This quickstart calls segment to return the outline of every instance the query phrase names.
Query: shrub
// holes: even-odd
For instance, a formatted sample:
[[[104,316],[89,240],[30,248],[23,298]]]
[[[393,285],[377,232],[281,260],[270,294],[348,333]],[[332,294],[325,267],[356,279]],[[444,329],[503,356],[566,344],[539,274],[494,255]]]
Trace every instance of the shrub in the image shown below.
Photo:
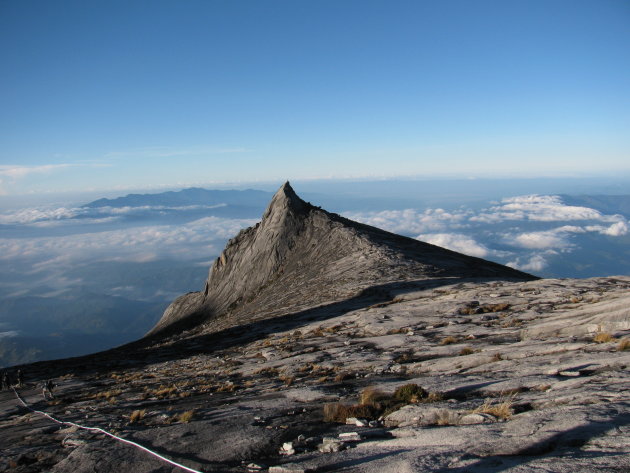
[[[461,349],[459,353],[460,356],[464,356],[469,355],[474,353],[474,350],[469,347],[465,347]]]
[[[373,406],[367,405],[349,405],[341,403],[328,403],[324,405],[324,421],[331,422],[345,423],[347,418],[352,417],[373,419],[379,416],[380,411]]]
[[[625,338],[621,339],[617,347],[617,350],[620,351],[625,351],[630,350],[630,338]]]
[[[400,401],[407,403],[412,403],[419,402],[421,399],[426,397],[428,393],[423,388],[416,384],[411,383],[398,387],[395,391],[393,397],[395,400]]]

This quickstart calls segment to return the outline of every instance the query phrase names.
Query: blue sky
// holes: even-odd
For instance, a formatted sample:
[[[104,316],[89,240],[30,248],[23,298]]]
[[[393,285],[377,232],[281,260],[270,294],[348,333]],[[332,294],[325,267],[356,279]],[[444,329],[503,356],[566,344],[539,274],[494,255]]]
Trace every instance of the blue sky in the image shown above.
[[[413,176],[494,176],[617,175],[630,173],[630,5],[626,0],[438,1],[109,1],[105,2],[0,0],[0,194],[9,195],[71,191],[189,186],[221,182],[318,178]]]

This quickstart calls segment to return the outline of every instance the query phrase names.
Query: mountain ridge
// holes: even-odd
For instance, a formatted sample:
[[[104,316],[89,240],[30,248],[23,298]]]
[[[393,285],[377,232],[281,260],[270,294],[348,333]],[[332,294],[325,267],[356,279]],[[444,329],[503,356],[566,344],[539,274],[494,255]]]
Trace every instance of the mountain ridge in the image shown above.
[[[257,206],[269,198],[270,193],[265,191],[251,189],[239,190],[218,190],[193,187],[175,191],[169,191],[151,194],[130,194],[112,199],[102,198],[83,205],[84,208],[114,207],[114,208],[159,205],[172,206],[195,205],[214,205],[218,204],[241,205]]]
[[[149,332],[149,336],[174,332],[205,324],[207,329],[225,328],[225,322],[216,319],[230,313],[231,322],[240,323],[261,317],[271,318],[276,313],[301,310],[306,307],[353,297],[359,292],[377,283],[434,278],[492,278],[512,280],[534,280],[535,276],[482,259],[465,255],[344,218],[302,200],[287,181],[274,195],[258,224],[243,230],[228,242],[224,250],[212,265],[203,290],[180,296],[169,306],[156,326]],[[207,327],[211,320],[214,327]]]

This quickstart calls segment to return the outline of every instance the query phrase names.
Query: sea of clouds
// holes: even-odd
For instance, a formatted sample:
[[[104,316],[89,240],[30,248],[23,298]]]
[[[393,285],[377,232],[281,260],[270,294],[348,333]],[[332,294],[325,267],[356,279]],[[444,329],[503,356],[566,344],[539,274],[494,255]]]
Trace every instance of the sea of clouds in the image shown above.
[[[67,277],[66,272],[78,266],[103,262],[134,262],[139,264],[160,260],[171,260],[210,265],[211,260],[219,254],[228,239],[237,234],[239,230],[255,223],[257,219],[241,219],[211,216],[199,216],[198,212],[210,211],[222,204],[208,207],[198,206],[176,207],[151,206],[115,208],[59,207],[38,207],[0,213],[0,261],[14,274],[23,278],[6,276],[0,279],[0,289],[4,295],[17,294],[25,277],[34,284],[65,290],[81,284],[80,280]],[[560,197],[551,195],[526,195],[507,198],[476,210],[464,207],[448,211],[440,208],[416,209],[399,209],[371,212],[345,212],[346,217],[473,256],[486,258],[520,269],[537,273],[548,267],[549,260],[560,254],[570,253],[579,247],[579,235],[594,234],[610,239],[628,235],[628,221],[623,215],[606,215],[592,208],[565,205]],[[173,216],[188,213],[192,216],[188,221],[173,220]]]
[[[412,236],[423,241],[470,255],[494,260],[522,270],[538,272],[546,268],[550,257],[562,252],[567,253],[576,248],[575,235],[591,233],[612,237],[627,236],[629,228],[627,219],[621,215],[605,215],[595,209],[564,204],[559,196],[547,195],[527,195],[506,198],[482,210],[463,209],[447,211],[439,208],[422,210],[411,209],[345,214],[350,218],[394,232]]]

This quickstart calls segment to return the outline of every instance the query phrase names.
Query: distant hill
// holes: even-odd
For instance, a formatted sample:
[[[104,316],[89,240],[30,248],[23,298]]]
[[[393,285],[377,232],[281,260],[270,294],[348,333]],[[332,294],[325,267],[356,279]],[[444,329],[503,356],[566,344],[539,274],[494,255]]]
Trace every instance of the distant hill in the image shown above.
[[[211,190],[200,188],[189,188],[178,191],[171,191],[153,194],[129,194],[125,196],[112,199],[102,198],[84,205],[85,208],[111,207],[119,208],[126,207],[156,206],[175,207],[194,205],[217,205],[222,204],[238,206],[251,206],[264,208],[272,194],[264,191],[248,189],[244,190]]]

